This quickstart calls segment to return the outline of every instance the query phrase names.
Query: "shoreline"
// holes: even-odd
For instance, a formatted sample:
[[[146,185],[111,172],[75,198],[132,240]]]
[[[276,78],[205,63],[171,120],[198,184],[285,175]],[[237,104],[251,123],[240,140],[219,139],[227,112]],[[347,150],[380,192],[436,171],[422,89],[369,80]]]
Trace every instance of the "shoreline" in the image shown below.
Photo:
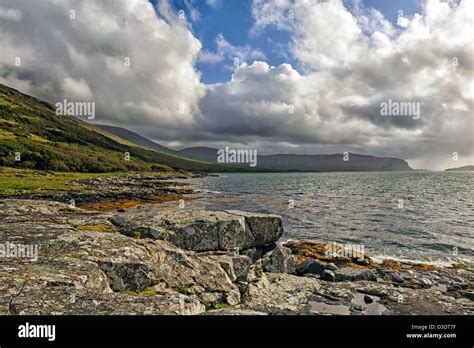
[[[56,201],[0,200],[0,209],[4,223],[1,228],[0,242],[39,246],[39,253],[35,262],[14,258],[1,258],[0,267],[0,308],[11,314],[223,314],[229,315],[254,314],[338,314],[362,315],[383,314],[473,314],[472,268],[438,268],[421,264],[416,266],[390,262],[375,264],[367,255],[362,258],[332,257],[325,255],[325,244],[312,241],[281,242],[282,226],[280,216],[232,211],[223,212],[167,211],[152,215],[141,211],[125,218],[119,213],[87,211],[79,208],[71,209],[65,204]]]
[[[71,187],[83,189],[74,192],[79,203],[73,207],[61,201],[68,197],[67,193],[54,196],[55,200],[46,200],[41,195],[31,199],[0,198],[0,213],[3,223],[0,227],[0,244],[36,245],[38,250],[36,261],[28,261],[19,257],[0,257],[0,306],[3,314],[147,314],[266,315],[270,314],[349,315],[412,314],[474,314],[473,267],[465,264],[448,267],[437,267],[423,263],[414,264],[387,259],[378,264],[368,255],[328,254],[328,244],[309,240],[282,240],[283,226],[281,216],[231,210],[209,211],[184,209],[148,210],[149,203],[164,202],[171,195],[172,200],[187,199],[194,190],[173,187],[175,178],[146,174],[128,174],[117,177],[86,178],[68,182]],[[126,197],[125,202],[137,203],[125,207],[121,204],[102,207],[109,198]],[[179,182],[180,187],[189,187],[188,183]]]
[[[193,183],[188,180],[203,178],[216,177],[230,173],[194,173],[182,172],[158,173],[122,173],[86,174],[91,177],[71,180],[64,184],[70,191],[55,193],[36,193],[20,192],[8,195],[0,194],[0,199],[49,200],[68,204],[72,207],[76,207],[92,211],[124,213],[133,208],[140,208],[147,205],[165,205],[182,200],[186,202],[199,202],[199,198],[192,196],[202,193],[191,187]],[[422,263],[442,267],[449,267],[460,263],[473,266],[474,261],[468,258],[453,260],[428,260],[373,253],[371,258],[381,264],[386,259],[408,264]],[[294,240],[302,240],[306,238],[289,238],[281,238],[287,242]],[[68,173],[53,173],[59,175]],[[247,173],[233,173],[237,174],[249,174]],[[198,205],[197,209],[203,209]],[[329,243],[334,241],[325,241]]]
[[[154,173],[150,172],[146,173],[135,172],[131,173],[105,173],[101,174],[59,173],[45,172],[34,170],[18,170],[20,177],[25,176],[33,172],[37,175],[33,180],[47,183],[52,178],[47,175],[60,176],[68,176],[73,175],[70,180],[65,181],[61,191],[57,192],[45,190],[45,192],[35,192],[31,190],[15,189],[15,193],[5,194],[0,193],[0,199],[21,199],[50,200],[64,203],[81,208],[94,211],[111,212],[127,212],[130,208],[158,204],[164,205],[168,203],[181,201],[190,202],[208,198],[209,197],[194,197],[202,193],[223,193],[213,191],[201,192],[192,187],[192,179],[219,177],[230,173],[206,173],[176,172]],[[463,263],[474,264],[474,260],[468,258],[453,260],[446,260],[442,259],[434,260],[411,258],[380,254],[373,252],[372,256],[381,262],[385,259],[392,259],[405,263],[423,263],[444,266],[448,266],[459,261]],[[301,238],[287,237],[287,241],[304,239],[308,237]],[[85,179],[81,177],[76,179],[74,175],[86,175]],[[3,170],[12,171],[3,166]],[[232,173],[234,174],[247,174],[249,173]],[[0,167],[0,173],[2,173],[2,167]],[[203,208],[198,206],[197,210]],[[325,241],[329,243],[333,241]]]

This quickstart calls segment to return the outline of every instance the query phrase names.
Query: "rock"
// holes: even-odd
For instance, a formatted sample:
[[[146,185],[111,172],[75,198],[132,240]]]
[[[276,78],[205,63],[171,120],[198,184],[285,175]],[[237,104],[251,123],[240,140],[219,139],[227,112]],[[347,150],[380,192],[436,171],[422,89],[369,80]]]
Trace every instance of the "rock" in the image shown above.
[[[263,270],[262,261],[260,260],[259,259],[256,263],[251,266],[247,275],[247,281],[250,282],[257,282],[262,278],[263,274]]]
[[[295,263],[291,254],[291,250],[281,245],[277,245],[274,249],[269,252],[262,257],[262,266],[264,272],[279,273],[290,273],[290,274],[295,272]]]
[[[309,301],[308,306],[309,304],[309,313],[313,314],[322,315],[322,314],[327,315],[349,315],[351,314],[350,309],[348,306],[340,304],[329,304],[325,302],[321,302]]]
[[[397,283],[403,283],[404,281],[404,280],[398,273],[394,272],[390,272],[389,274],[388,272],[388,277],[389,281]]]
[[[369,257],[365,255],[357,258],[352,258],[344,255],[345,247],[333,244],[319,243],[314,241],[304,240],[300,240],[296,241],[290,241],[285,244],[286,247],[290,248],[300,264],[310,260],[318,260],[327,263],[334,263],[338,268],[351,267],[358,268],[360,265],[368,268],[377,268],[377,264]]]
[[[210,260],[218,262],[221,267],[225,270],[232,282],[239,281],[247,281],[250,268],[251,264],[251,260],[248,256],[242,255],[235,255],[231,254],[217,255],[209,254],[206,258]]]
[[[410,281],[417,277],[416,276],[413,271],[409,270],[410,271],[403,271],[400,275],[403,279],[405,281]]]
[[[102,262],[98,262],[100,268],[104,271],[108,278],[110,287],[113,291],[120,292],[128,290],[138,292],[143,290],[152,285],[150,274],[151,270],[143,264],[135,263],[122,263]]]
[[[240,253],[240,254],[248,256],[251,260],[253,264],[254,263],[263,256],[263,249],[261,248],[248,248],[238,252]]]
[[[252,284],[249,287],[248,295],[243,298],[240,308],[269,314],[309,314],[307,304],[313,294],[321,289],[321,285],[318,280],[310,278],[281,273],[267,273],[265,279],[267,279],[267,284],[263,287]]]
[[[361,269],[345,268],[344,268],[334,271],[334,273],[336,281],[359,281],[363,280],[376,281],[376,276],[375,272],[371,270]]]
[[[130,237],[139,238],[151,238],[155,239],[164,240],[169,239],[169,232],[162,228],[158,227],[152,228],[140,226],[139,224],[136,224],[120,216],[115,216],[110,219],[110,222],[120,229],[118,230],[123,234]]]
[[[17,315],[122,315],[155,315],[159,314],[164,315],[196,315],[205,312],[206,308],[200,301],[194,298],[176,293],[166,293],[147,295],[132,295],[124,293],[108,293],[88,292],[83,290],[75,291],[74,301],[73,302],[67,289],[61,288],[47,288],[25,287],[19,296],[15,296],[13,308],[10,313]]]
[[[448,290],[446,285],[444,284],[436,284],[431,287],[433,289],[434,289],[438,290],[442,292],[447,292]]]
[[[333,271],[328,270],[324,270],[321,275],[321,279],[323,280],[330,281],[336,281],[336,277]]]
[[[251,261],[249,257],[244,255],[239,255],[241,256],[235,256],[232,258],[233,264],[234,273],[236,278],[236,281],[244,281],[248,279],[248,273],[250,269],[251,263]]]
[[[370,315],[375,314],[373,309],[377,310],[378,314],[429,315],[456,314],[466,314],[474,312],[472,302],[465,298],[454,298],[449,295],[440,293],[431,289],[416,289],[397,286],[387,283],[380,284],[375,282],[362,280],[357,282],[346,281],[342,282],[322,282],[322,287],[315,295],[313,301],[329,301],[333,304],[340,304],[345,305],[355,299],[360,299],[357,304],[364,306],[364,311],[361,313],[354,308],[354,314]],[[366,294],[370,295],[375,302],[367,304],[363,299]],[[376,297],[380,297],[379,301]]]
[[[312,274],[317,275],[321,275],[326,268],[324,264],[317,260],[312,260],[302,264],[298,265],[296,268],[296,274],[303,275]]]
[[[368,304],[373,303],[373,299],[368,295],[364,295],[364,298],[363,299],[366,304]]]
[[[2,260],[0,264],[0,282],[10,287],[0,287],[0,297],[9,300],[19,290],[26,278],[34,293],[47,292],[51,289],[66,287],[77,294],[93,292],[99,294],[121,293],[125,296],[126,292],[139,293],[160,284],[174,292],[184,295],[193,295],[195,299],[208,308],[212,308],[215,303],[223,301],[233,305],[240,303],[240,291],[218,262],[201,257],[194,252],[181,249],[163,240],[129,238],[119,233],[75,229],[77,225],[91,226],[98,223],[107,224],[111,214],[88,213],[78,209],[73,214],[67,210],[67,205],[59,203],[43,205],[42,201],[8,201],[0,205],[0,210],[8,212],[9,219],[4,220],[0,226],[0,243],[6,243],[13,240],[18,244],[32,244],[39,245],[39,253],[36,262],[27,262],[14,258]],[[238,278],[245,273],[245,260],[241,263],[233,259],[233,270]],[[54,301],[48,305],[54,310]],[[241,255],[237,260],[247,258]],[[17,216],[14,211],[22,211]],[[41,301],[36,304],[41,307]],[[54,215],[54,222],[50,220]]]
[[[267,215],[263,214],[249,213],[235,210],[231,210],[227,213],[239,216],[245,216],[245,220],[249,228],[254,240],[251,243],[253,244],[249,247],[254,247],[265,246],[274,243],[279,240],[283,233],[283,229],[282,220],[281,216],[275,215]]]
[[[474,292],[470,291],[471,292],[465,292],[463,295],[463,296],[471,301],[474,301]]]
[[[214,310],[210,310],[205,313],[205,315],[215,315],[234,316],[258,316],[267,315],[267,313],[252,310],[244,309],[234,307],[231,307],[227,308]]]
[[[434,283],[430,280],[424,277],[421,277],[417,280],[423,285],[421,286],[427,287],[431,287],[433,284]]]
[[[130,236],[130,230],[139,232],[146,237],[167,240],[176,246],[184,249],[196,251],[240,250],[263,247],[276,242],[283,234],[282,217],[275,215],[249,213],[238,211],[215,212],[203,211],[179,211],[162,211],[151,215],[146,213],[134,216],[132,221],[125,222],[120,220],[117,225],[117,219],[112,220],[118,227],[120,232]]]
[[[360,315],[381,314],[434,314],[473,314],[472,269],[468,264],[449,268],[411,267],[400,263],[398,270],[386,264],[379,267],[366,259],[367,266],[356,264],[350,259],[331,259],[324,255],[324,244],[312,242],[298,243],[295,254],[274,240],[281,232],[280,225],[281,219],[265,215],[230,212],[163,212],[151,214],[149,209],[131,210],[124,214],[91,212],[80,209],[70,209],[68,205],[55,202],[4,199],[0,204],[0,244],[12,243],[37,246],[38,253],[33,260],[17,257],[2,257],[0,264],[0,314],[101,314],[200,314],[206,311],[228,315],[259,314],[352,314]],[[304,277],[282,273],[290,271],[294,258],[309,271]],[[175,244],[204,248],[211,245],[218,249],[197,252],[179,247]],[[204,239],[199,241],[197,236],[186,237],[186,228],[193,228]],[[240,245],[236,252],[232,245]]]

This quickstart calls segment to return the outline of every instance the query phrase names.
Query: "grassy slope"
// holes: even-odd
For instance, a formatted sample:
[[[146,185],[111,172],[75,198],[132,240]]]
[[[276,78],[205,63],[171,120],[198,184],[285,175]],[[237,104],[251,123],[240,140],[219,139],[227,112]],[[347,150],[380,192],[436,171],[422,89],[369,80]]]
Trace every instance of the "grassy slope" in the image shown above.
[[[35,194],[48,193],[59,193],[72,190],[80,190],[80,186],[67,186],[67,182],[74,180],[102,176],[108,176],[113,174],[70,173],[57,173],[46,171],[42,171],[26,169],[17,169],[5,167],[0,167],[0,195],[15,195],[21,193]],[[121,175],[116,173],[115,175]]]
[[[146,149],[126,141],[73,117],[55,115],[54,109],[48,104],[0,84],[0,166],[67,172],[98,173],[132,171],[168,171],[172,169],[179,169],[193,171],[216,171],[225,169],[208,162],[184,158]],[[21,153],[21,161],[15,161],[15,152]],[[130,152],[130,161],[125,160],[125,152]]]

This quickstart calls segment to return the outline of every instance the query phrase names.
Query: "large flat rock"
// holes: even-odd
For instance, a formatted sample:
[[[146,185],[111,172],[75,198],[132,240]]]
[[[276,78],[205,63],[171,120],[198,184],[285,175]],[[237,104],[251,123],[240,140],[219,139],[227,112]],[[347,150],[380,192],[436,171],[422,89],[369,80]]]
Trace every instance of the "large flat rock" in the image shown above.
[[[112,218],[111,222],[123,233],[127,235],[139,234],[144,237],[167,240],[179,248],[196,251],[241,250],[253,248],[260,248],[276,242],[281,236],[283,232],[282,218],[277,215],[251,213],[233,210],[229,211],[217,212],[200,210],[194,211],[177,210],[157,212],[153,214],[147,213],[130,216],[126,218]]]
[[[1,257],[0,262],[0,312],[3,314],[16,312],[15,306],[26,293],[35,294],[49,293],[53,295],[61,292],[76,293],[79,301],[94,293],[108,306],[114,306],[113,298],[127,297],[127,301],[116,302],[116,306],[122,306],[121,302],[128,303],[130,313],[138,313],[142,310],[133,307],[134,301],[141,302],[141,297],[127,294],[154,293],[156,288],[165,289],[171,292],[170,296],[153,297],[154,301],[163,300],[161,305],[151,305],[147,310],[156,314],[176,312],[174,308],[167,307],[166,302],[168,297],[183,295],[191,297],[191,302],[196,301],[207,308],[211,308],[218,303],[236,304],[240,302],[240,292],[220,263],[201,256],[192,251],[183,250],[165,240],[139,239],[133,238],[120,234],[110,222],[111,214],[91,213],[78,209],[70,210],[66,204],[37,201],[23,201],[5,200],[0,203],[0,214],[3,218],[0,228],[0,245],[36,245],[39,249],[36,260],[29,260],[16,257]],[[32,309],[20,313],[31,313],[64,312],[64,308],[70,308],[72,315],[77,305],[64,307],[63,299],[59,298],[46,302],[34,301],[39,307],[33,310],[33,305],[24,307]],[[112,313],[125,313],[126,307],[117,307]]]
[[[472,283],[474,273],[470,267],[437,268],[426,265],[411,266],[393,261],[376,264],[368,258],[361,260],[326,257],[324,244],[307,241],[286,243],[288,247],[275,243],[282,233],[281,218],[277,216],[230,211],[219,212],[197,211],[136,212],[129,214],[91,212],[56,202],[6,199],[0,201],[0,314],[199,314],[203,313],[232,315],[263,314],[369,315],[374,314],[472,314],[474,310]],[[10,254],[3,255],[6,245],[34,245],[39,247],[37,257],[31,260]],[[292,275],[296,261],[305,264],[304,276]],[[331,272],[332,278],[324,277],[325,272]]]

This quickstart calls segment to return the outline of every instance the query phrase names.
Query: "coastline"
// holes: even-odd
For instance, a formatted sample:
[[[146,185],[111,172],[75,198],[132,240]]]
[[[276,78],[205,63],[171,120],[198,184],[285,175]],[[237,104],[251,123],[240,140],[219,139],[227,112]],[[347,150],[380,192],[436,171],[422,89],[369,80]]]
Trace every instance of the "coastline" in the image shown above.
[[[78,195],[78,207],[68,205],[68,193],[62,193],[53,201],[50,196],[40,195],[34,200],[11,196],[0,198],[0,212],[3,222],[0,244],[38,245],[39,249],[37,261],[30,261],[17,257],[4,257],[0,265],[2,314],[242,314],[325,314],[362,315],[385,314],[474,314],[473,270],[471,265],[457,265],[453,267],[437,267],[425,264],[411,264],[388,260],[376,264],[369,255],[354,257],[327,254],[327,244],[311,241],[296,241],[282,242],[283,226],[281,216],[235,211],[204,211],[184,209],[150,213],[139,205],[188,198],[192,190],[172,187],[176,178],[145,174],[133,174],[124,176],[73,181],[70,186],[85,186]],[[137,204],[106,205],[111,198]],[[190,178],[180,173],[180,179]]]

